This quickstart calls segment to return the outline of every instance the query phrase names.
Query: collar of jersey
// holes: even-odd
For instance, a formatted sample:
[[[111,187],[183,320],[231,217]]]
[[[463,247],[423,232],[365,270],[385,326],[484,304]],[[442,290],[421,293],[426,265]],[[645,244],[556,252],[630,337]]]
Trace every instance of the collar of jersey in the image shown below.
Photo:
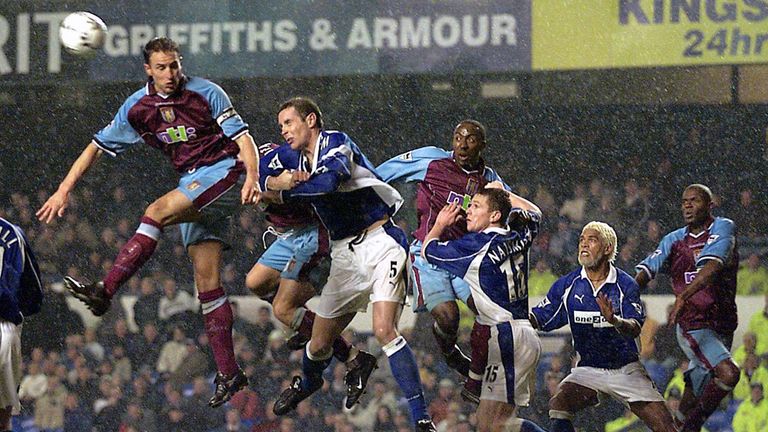
[[[490,227],[483,230],[482,233],[490,233],[507,234],[510,232],[509,227],[503,227],[505,228],[497,227]]]
[[[699,238],[703,233],[711,231],[712,227],[714,224],[714,218],[713,218],[711,223],[708,225],[707,229],[703,230],[700,233],[696,234],[692,234],[688,226],[685,227],[687,235],[692,237],[695,238]]]
[[[603,285],[610,283],[616,283],[617,281],[617,272],[615,266],[611,264],[609,264],[609,272],[607,277]],[[589,280],[588,276],[584,267],[582,265],[581,273],[581,277],[586,280],[589,281]]]

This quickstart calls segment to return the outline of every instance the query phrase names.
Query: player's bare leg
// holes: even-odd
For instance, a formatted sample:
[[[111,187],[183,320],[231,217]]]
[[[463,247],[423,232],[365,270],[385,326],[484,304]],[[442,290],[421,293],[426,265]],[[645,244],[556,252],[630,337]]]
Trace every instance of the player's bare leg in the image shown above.
[[[631,411],[636,415],[654,432],[676,432],[677,428],[674,426],[674,422],[671,413],[664,402],[633,402],[629,404]]]
[[[396,325],[399,321],[402,305],[396,302],[386,301],[378,301],[373,303],[373,331],[376,338],[388,358],[393,375],[408,402],[412,419],[417,422],[416,427],[418,431],[429,431],[436,430],[427,411],[417,363],[414,355],[406,341],[399,333]]]
[[[188,247],[188,252],[193,264],[195,283],[202,308],[205,330],[211,345],[218,371],[215,380],[216,387],[213,395],[209,402],[209,406],[216,407],[222,405],[236,393],[248,384],[248,380],[236,362],[232,338],[232,330],[233,316],[231,306],[224,290],[220,284],[220,274],[222,250],[222,244],[217,241],[202,241]]]
[[[350,313],[336,318],[325,318],[318,316],[315,319],[312,331],[312,337],[305,349],[302,364],[303,377],[294,376],[292,385],[281,393],[274,404],[273,411],[276,415],[284,415],[296,408],[298,404],[322,387],[323,383],[322,373],[331,362],[333,351],[333,342],[343,331],[354,317],[356,313]]]
[[[106,313],[110,307],[111,299],[119,288],[123,284],[135,274],[153,254],[164,227],[183,222],[192,222],[199,219],[199,213],[194,207],[193,203],[182,193],[178,190],[174,189],[159,198],[147,207],[136,232],[125,244],[119,252],[110,271],[102,281],[87,284],[68,277],[64,278],[65,287],[77,298],[85,303],[95,316],[100,316]]]
[[[470,363],[469,357],[465,355],[457,345],[460,313],[457,305],[455,301],[449,301],[438,304],[430,312],[434,319],[435,323],[432,330],[439,347],[449,367],[455,370],[465,377],[469,377]]]
[[[549,414],[550,418],[551,432],[573,432],[572,418],[576,412],[599,403],[597,392],[586,387],[573,383],[566,382],[561,384],[557,392],[549,401]]]
[[[686,414],[686,419],[682,431],[699,431],[707,418],[716,410],[720,403],[733,389],[740,379],[740,370],[730,357],[717,364],[714,369],[714,376],[705,384],[701,395],[697,398],[694,406]]]

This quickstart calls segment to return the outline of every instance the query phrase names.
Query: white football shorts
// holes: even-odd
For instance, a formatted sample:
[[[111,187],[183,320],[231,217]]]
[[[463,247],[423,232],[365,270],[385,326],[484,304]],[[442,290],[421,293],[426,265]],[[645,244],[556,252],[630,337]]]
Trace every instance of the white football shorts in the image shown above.
[[[409,271],[407,267],[410,262],[407,249],[397,239],[404,236],[401,229],[390,222],[360,236],[331,241],[331,264],[330,273],[321,294],[315,313],[324,318],[334,318],[356,312],[365,312],[369,303],[381,301],[397,302],[404,305]]]
[[[21,380],[21,325],[18,326],[10,322],[0,319],[0,407],[12,407],[12,415],[18,415],[20,410],[20,403],[17,390]]]
[[[488,350],[488,361],[483,377],[482,389],[480,399],[489,400],[512,404],[516,406],[529,406],[530,397],[536,380],[536,370],[541,353],[541,346],[540,339],[528,320],[514,320],[487,327],[490,331],[487,338]]]
[[[665,401],[664,399],[640,362],[634,362],[617,369],[605,369],[590,367],[574,367],[570,374],[564,378],[560,385],[567,382],[574,383],[594,390],[601,394],[605,394],[625,403]]]

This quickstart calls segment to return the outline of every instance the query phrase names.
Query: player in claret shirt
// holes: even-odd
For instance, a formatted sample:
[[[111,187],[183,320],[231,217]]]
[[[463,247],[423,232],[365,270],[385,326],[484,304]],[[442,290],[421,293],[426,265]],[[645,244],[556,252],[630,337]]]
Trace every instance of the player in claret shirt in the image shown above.
[[[657,249],[638,265],[635,279],[642,288],[662,270],[670,275],[676,300],[669,317],[670,323],[676,324],[678,343],[690,361],[688,369],[685,373],[685,387],[677,416],[679,421],[684,421],[683,431],[698,431],[722,400],[738,383],[741,371],[731,357],[730,349],[738,320],[735,299],[738,264],[739,260],[735,235],[736,229],[733,220],[712,216],[712,193],[706,185],[692,184],[685,188],[682,197],[682,213],[686,226],[667,234],[661,241]]]
[[[456,202],[445,206],[437,216],[433,227],[425,237],[422,256],[427,262],[461,277],[468,283],[476,313],[476,318],[471,337],[473,352],[480,351],[488,353],[477,415],[479,432],[506,430],[525,432],[543,432],[535,423],[515,417],[517,406],[527,406],[541,350],[539,338],[528,319],[528,290],[529,250],[538,230],[541,213],[537,206],[522,198],[498,188],[488,188],[479,191],[474,195],[466,212],[466,225],[469,233],[455,240],[439,241],[443,231],[463,218],[461,208]],[[506,224],[513,206],[515,210],[512,229]]]
[[[171,225],[180,224],[183,243],[192,261],[195,283],[202,308],[206,332],[210,341],[218,370],[215,393],[208,403],[214,407],[222,405],[247,384],[247,378],[236,362],[231,333],[233,317],[229,301],[220,280],[222,252],[227,242],[228,219],[240,204],[252,204],[258,196],[258,163],[254,143],[246,124],[234,109],[227,94],[217,85],[209,81],[183,75],[179,47],[173,40],[164,37],[152,39],[144,47],[144,69],[148,77],[147,84],[125,101],[110,124],[96,134],[72,166],[57,190],[37,212],[38,219],[47,223],[63,215],[68,205],[69,196],[76,184],[104,152],[115,157],[134,145],[144,143],[156,148],[169,158],[180,178],[178,187],[157,199],[146,208],[136,232],[119,251],[112,267],[104,279],[94,283],[84,283],[65,276],[65,286],[97,316],[105,315],[117,290],[140,269],[153,253],[164,228]]]
[[[653,431],[675,432],[672,416],[639,359],[639,336],[645,315],[640,299],[638,286],[633,278],[613,265],[617,249],[617,238],[613,228],[603,222],[589,222],[583,229],[579,239],[578,260],[582,266],[556,281],[540,304],[533,308],[530,317],[533,326],[544,331],[551,331],[569,324],[578,361],[569,375],[564,378],[550,402],[551,432],[573,432],[572,418],[576,412],[599,403],[599,394],[611,396],[629,405],[630,409]]]
[[[415,312],[430,312],[435,321],[432,331],[448,365],[468,379],[461,396],[475,403],[479,402],[480,383],[485,365],[485,352],[473,353],[472,362],[456,344],[460,318],[457,299],[466,303],[470,295],[470,288],[464,280],[425,261],[420,255],[425,236],[433,226],[437,215],[446,204],[457,203],[466,211],[473,195],[490,183],[497,182],[506,190],[511,190],[493,169],[487,166],[481,155],[487,144],[485,126],[474,120],[462,120],[454,129],[451,141],[452,151],[430,146],[419,148],[395,157],[376,167],[385,182],[418,182],[417,197],[417,214],[420,224],[413,234],[415,239],[410,248],[412,254],[414,279],[413,307]],[[466,223],[462,218],[442,232],[440,240],[455,240],[467,233]]]

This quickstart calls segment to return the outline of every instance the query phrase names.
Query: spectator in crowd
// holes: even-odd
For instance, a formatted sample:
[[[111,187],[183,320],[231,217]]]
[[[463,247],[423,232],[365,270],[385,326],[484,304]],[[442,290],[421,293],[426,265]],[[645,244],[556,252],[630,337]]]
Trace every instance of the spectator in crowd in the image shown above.
[[[18,392],[19,399],[25,403],[33,402],[46,392],[48,379],[41,369],[40,363],[36,362],[29,362],[27,366],[27,372],[21,380]]]
[[[103,361],[105,354],[105,348],[101,345],[97,339],[97,334],[95,328],[88,328],[85,330],[84,337],[85,342],[84,351],[86,357],[93,361],[98,362]]]
[[[159,359],[162,340],[154,322],[149,322],[143,327],[141,337],[137,339],[133,350],[129,350],[128,354],[132,364],[137,370],[146,365],[150,366],[154,369]]]
[[[739,201],[733,214],[738,215],[737,222],[739,225],[739,235],[750,238],[754,238],[765,233],[764,227],[762,222],[764,218],[765,211],[760,209],[759,204],[754,200],[754,196],[751,188],[744,188],[739,195]]]
[[[552,271],[545,258],[540,258],[536,263],[534,268],[530,273],[528,283],[528,292],[529,296],[541,296],[546,295],[553,283],[557,280],[557,276]]]
[[[447,417],[449,410],[449,404],[455,400],[456,394],[455,384],[451,379],[443,378],[439,383],[438,392],[437,397],[434,398],[428,407],[428,411],[432,417],[436,425],[438,425]]]
[[[179,323],[184,324],[190,317],[196,309],[195,301],[187,291],[178,288],[175,280],[167,276],[162,282],[163,296],[160,300],[158,308],[158,317],[165,328],[171,328]]]
[[[188,353],[187,344],[187,338],[183,328],[177,325],[172,332],[172,339],[163,344],[158,360],[156,369],[159,373],[169,376],[175,372],[184,360]]]
[[[92,414],[88,409],[81,404],[77,393],[69,392],[66,396],[64,403],[64,421],[63,432],[75,432],[90,431],[93,419]]]
[[[64,428],[64,413],[65,409],[64,404],[67,395],[67,391],[61,384],[59,377],[55,376],[49,376],[47,380],[47,384],[45,392],[35,401],[34,417],[35,425],[42,432],[56,432]]]
[[[140,289],[140,294],[133,307],[133,315],[134,321],[140,330],[145,324],[156,321],[159,316],[159,309],[160,295],[157,290],[157,285],[156,280],[152,277],[141,278]]]
[[[760,359],[754,354],[747,354],[743,363],[741,377],[733,391],[733,398],[739,400],[746,400],[750,398],[751,386],[755,383],[760,383],[765,386],[768,385],[768,369],[760,365]]]
[[[564,201],[558,212],[559,216],[567,218],[573,226],[579,226],[584,219],[585,209],[587,198],[583,183],[577,183],[574,188],[572,197]]]
[[[764,306],[763,310],[753,315],[749,322],[748,330],[758,335],[756,350],[757,354],[761,356],[768,353],[768,293],[766,293],[764,299]]]
[[[393,411],[397,409],[397,401],[393,392],[388,386],[384,380],[380,379],[375,379],[372,384],[373,390],[372,394],[367,404],[363,407],[359,404],[353,407],[348,413],[347,418],[353,425],[361,429],[368,429],[372,428],[376,420],[378,408],[382,406],[387,406]]]
[[[755,382],[751,386],[750,398],[742,402],[734,415],[732,424],[733,432],[753,432],[764,431],[768,429],[768,402],[764,397],[764,387],[762,383]]]
[[[237,409],[232,408],[227,410],[225,414],[225,424],[220,427],[215,429],[214,432],[248,432],[248,428],[243,424],[241,420],[240,413]]]
[[[737,294],[742,295],[759,295],[768,294],[768,269],[760,265],[760,256],[756,253],[752,253],[745,262],[741,264],[737,273]]]
[[[747,355],[752,354],[756,354],[757,340],[757,336],[753,331],[748,331],[743,334],[742,339],[742,345],[737,348],[733,353],[733,358],[736,363],[741,365],[745,362]]]
[[[154,432],[158,431],[157,424],[157,420],[154,412],[150,410],[143,410],[141,401],[137,399],[131,399],[128,403],[126,413],[122,416],[121,423],[121,428],[130,426],[141,432]]]
[[[372,431],[375,432],[387,432],[393,430],[395,426],[392,414],[392,410],[386,405],[381,405],[378,409],[376,413],[376,419],[373,426]]]

